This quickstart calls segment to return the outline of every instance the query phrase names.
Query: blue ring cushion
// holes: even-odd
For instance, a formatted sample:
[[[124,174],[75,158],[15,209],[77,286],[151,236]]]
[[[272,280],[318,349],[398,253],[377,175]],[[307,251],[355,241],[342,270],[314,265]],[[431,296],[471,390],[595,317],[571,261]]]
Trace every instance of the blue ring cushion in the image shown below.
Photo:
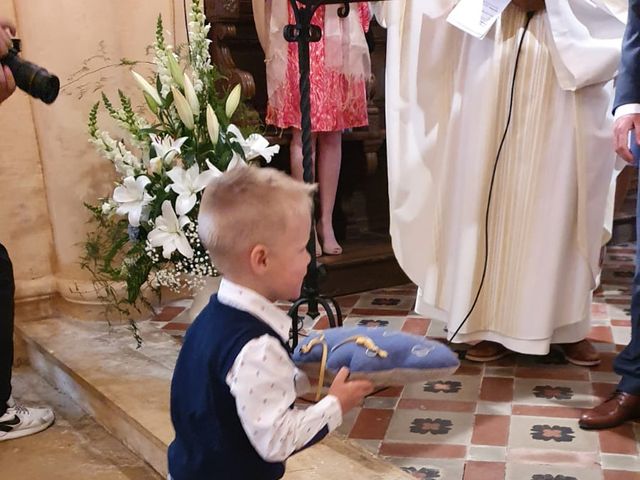
[[[299,344],[293,354],[293,362],[310,377],[318,379],[323,353],[323,343],[326,343],[327,352],[325,384],[330,383],[342,366],[349,368],[351,379],[369,379],[377,386],[400,386],[412,383],[443,378],[454,373],[459,365],[458,355],[442,343],[415,335],[383,328],[359,327],[341,327],[318,331],[314,331]]]

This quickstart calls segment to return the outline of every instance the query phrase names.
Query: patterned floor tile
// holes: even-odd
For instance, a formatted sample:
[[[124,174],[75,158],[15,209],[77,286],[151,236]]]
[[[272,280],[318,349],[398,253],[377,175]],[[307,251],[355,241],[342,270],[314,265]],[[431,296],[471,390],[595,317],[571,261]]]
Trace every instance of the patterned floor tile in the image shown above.
[[[402,409],[398,409],[393,416],[385,435],[385,442],[400,442],[428,444],[432,443],[458,445],[469,445],[473,429],[474,415],[469,413],[461,413],[442,411],[429,411]]]
[[[585,468],[584,466],[540,464],[518,464],[513,463],[507,464],[506,471],[506,480],[603,480],[603,475],[599,468]]]
[[[514,448],[541,449],[556,450],[560,449],[575,452],[596,452],[598,448],[598,440],[597,433],[584,431],[579,428],[577,419],[563,418],[544,418],[513,415],[511,418],[509,438],[509,447]]]
[[[515,381],[515,394],[512,402],[519,404],[540,405],[551,406],[551,405],[572,407],[587,408],[593,406],[594,399],[590,382],[576,382],[564,380],[527,379],[517,378]]]
[[[417,458],[413,459],[398,457],[387,457],[388,460],[399,467],[407,473],[418,479],[425,480],[463,480],[464,470],[464,461],[460,460],[451,460],[431,459]]]
[[[354,309],[368,309],[391,310],[406,310],[408,315],[408,311],[412,310],[415,303],[415,296],[409,295],[400,295],[392,293],[366,293],[361,295],[358,301],[353,306]]]
[[[382,327],[389,330],[400,331],[405,323],[406,317],[404,316],[386,316],[364,315],[350,315],[344,320],[343,325],[346,327],[350,327],[361,326],[374,328],[378,327]]]
[[[416,383],[408,385],[404,388],[402,398],[440,400],[453,401],[470,401],[475,402],[478,398],[481,380],[480,376],[472,376],[460,375],[448,379],[438,380],[421,383]]]

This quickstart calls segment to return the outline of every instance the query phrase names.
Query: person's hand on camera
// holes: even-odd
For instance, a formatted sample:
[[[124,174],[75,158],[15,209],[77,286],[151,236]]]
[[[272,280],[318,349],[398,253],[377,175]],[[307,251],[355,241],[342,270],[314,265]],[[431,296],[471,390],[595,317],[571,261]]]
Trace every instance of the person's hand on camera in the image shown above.
[[[365,396],[373,392],[373,384],[367,380],[358,380],[348,381],[349,370],[345,367],[342,367],[336,376],[329,390],[328,394],[336,397],[340,404],[343,415],[355,407],[361,404]]]
[[[9,20],[5,18],[0,17],[0,58],[4,57],[8,53],[9,49],[13,47],[11,36],[16,34],[16,29],[13,23]]]
[[[513,4],[524,10],[528,12],[533,12],[545,9],[545,0],[512,0]]]
[[[12,46],[11,35],[15,35],[16,31],[15,27],[12,22],[4,18],[0,18],[0,58],[4,57]],[[16,86],[14,78],[12,73],[8,67],[3,65],[0,69],[0,103],[7,99],[15,90]]]
[[[640,143],[640,114],[628,114],[620,116],[615,122],[614,127],[613,137],[614,143],[614,148],[617,154],[629,163],[633,163],[633,156],[629,148],[629,132],[634,131],[631,136],[631,141]]]

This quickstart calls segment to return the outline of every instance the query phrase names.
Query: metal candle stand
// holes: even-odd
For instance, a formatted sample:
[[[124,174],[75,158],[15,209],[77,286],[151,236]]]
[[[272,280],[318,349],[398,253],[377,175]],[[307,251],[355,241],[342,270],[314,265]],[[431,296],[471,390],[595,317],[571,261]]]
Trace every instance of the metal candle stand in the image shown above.
[[[350,3],[358,3],[362,0],[289,0],[292,7],[296,23],[284,27],[284,36],[287,41],[298,43],[300,104],[303,160],[303,178],[306,183],[314,183],[314,174],[312,162],[310,87],[310,70],[309,43],[319,41],[322,36],[322,30],[316,25],[312,25],[311,21],[316,10],[322,5],[337,4],[343,4],[338,10],[338,15],[342,18],[346,18],[350,10]],[[342,326],[342,314],[338,303],[332,298],[320,295],[318,284],[321,265],[317,262],[315,239],[316,235],[315,214],[312,223],[308,248],[311,258],[302,288],[301,296],[293,304],[289,311],[289,315],[292,319],[292,349],[296,347],[298,342],[299,322],[298,312],[301,305],[308,304],[308,315],[313,318],[319,317],[318,305],[322,306],[326,313],[330,327]],[[332,305],[335,310],[335,317],[332,309]]]

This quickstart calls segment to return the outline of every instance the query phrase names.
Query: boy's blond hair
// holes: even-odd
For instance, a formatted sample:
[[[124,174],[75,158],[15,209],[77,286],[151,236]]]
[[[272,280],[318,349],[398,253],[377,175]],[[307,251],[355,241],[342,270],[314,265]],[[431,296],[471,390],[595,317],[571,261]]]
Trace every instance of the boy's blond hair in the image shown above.
[[[270,245],[275,238],[285,230],[291,221],[295,221],[302,215],[311,215],[315,186],[295,180],[284,173],[271,168],[245,167],[237,167],[212,180],[206,188],[202,197],[198,218],[198,232],[203,245],[208,251],[216,268],[224,273],[246,252],[258,244]]]

